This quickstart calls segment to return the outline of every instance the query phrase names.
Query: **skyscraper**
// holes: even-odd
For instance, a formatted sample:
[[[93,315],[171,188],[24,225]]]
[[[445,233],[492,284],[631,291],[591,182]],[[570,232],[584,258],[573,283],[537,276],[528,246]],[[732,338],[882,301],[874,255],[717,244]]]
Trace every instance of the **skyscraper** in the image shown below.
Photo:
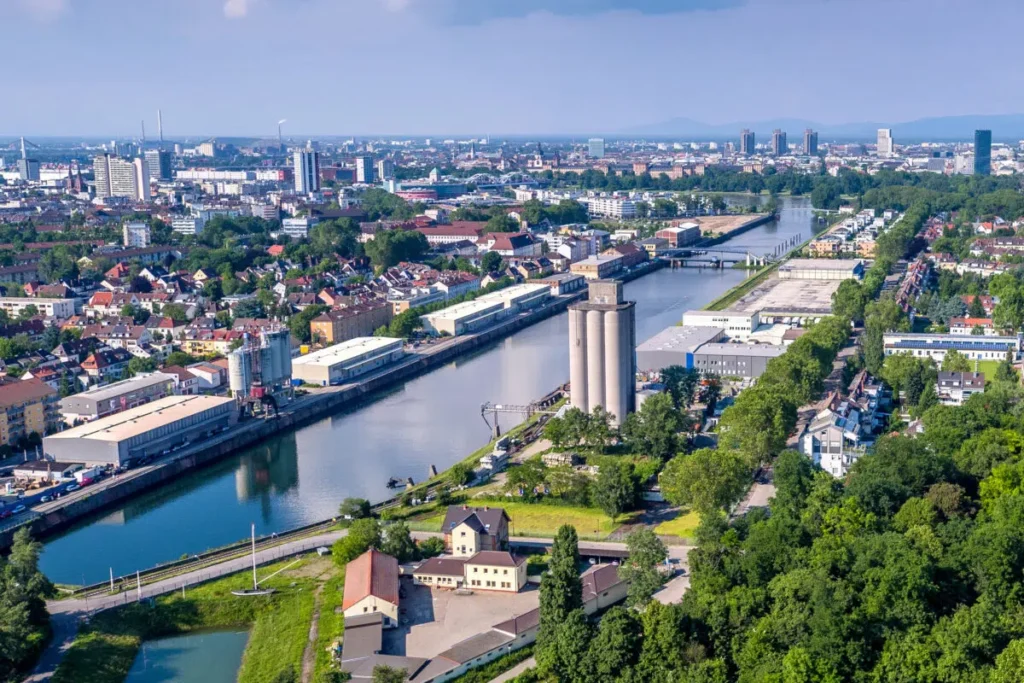
[[[991,171],[991,143],[992,141],[991,130],[975,130],[974,149],[974,175],[990,175]]]
[[[887,158],[893,156],[894,150],[894,144],[891,129],[883,128],[885,129],[878,129],[877,138],[877,153],[879,157]]]
[[[620,281],[608,280],[590,281],[588,300],[571,306],[569,314],[570,375],[571,405],[589,413],[599,405],[612,414],[612,424],[622,424],[635,405],[635,303],[623,301],[623,286]]]
[[[150,196],[148,166],[143,158],[131,161],[106,153],[94,158],[93,165],[96,197],[102,199],[112,197],[121,197],[137,200],[148,200]]]
[[[171,157],[168,151],[160,149],[145,150],[144,156],[149,167],[150,177],[160,181],[169,181],[172,179],[171,174]]]
[[[394,163],[389,159],[382,159],[377,162],[377,176],[381,181],[394,179]]]
[[[356,182],[369,184],[374,182],[374,166],[372,157],[364,156],[356,157]]]
[[[788,153],[788,147],[786,133],[780,129],[774,129],[772,136],[772,154],[775,156],[781,156]]]
[[[817,155],[818,149],[818,133],[809,128],[804,131],[804,155],[814,156]]]
[[[605,142],[603,138],[590,138],[588,141],[588,156],[592,158],[603,158],[605,154]]]
[[[23,158],[17,160],[17,167],[20,179],[24,181],[40,181],[40,161],[30,158]]]
[[[740,155],[753,155],[755,150],[755,134],[748,129],[744,129],[741,131],[740,142]]]
[[[296,149],[293,156],[295,189],[298,194],[307,194],[320,191],[320,170],[319,153],[311,149]]]

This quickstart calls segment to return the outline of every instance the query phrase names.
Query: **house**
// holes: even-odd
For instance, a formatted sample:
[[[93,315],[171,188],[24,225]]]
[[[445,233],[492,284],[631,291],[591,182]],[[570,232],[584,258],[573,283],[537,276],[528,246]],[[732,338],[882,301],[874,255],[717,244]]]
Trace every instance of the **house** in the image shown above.
[[[445,540],[446,552],[461,557],[470,557],[482,551],[497,550],[506,550],[508,546],[510,518],[503,508],[456,506],[449,506],[442,527]]]
[[[175,365],[160,368],[162,373],[169,375],[173,378],[174,390],[174,395],[195,395],[199,393],[200,381],[198,377],[185,368]]]
[[[602,255],[615,256],[622,256],[622,266],[625,268],[631,268],[648,260],[649,256],[647,251],[640,247],[631,243],[618,244],[602,252]]]
[[[504,592],[519,592],[527,583],[527,571],[526,558],[514,555],[506,551],[482,551],[470,557],[441,557],[431,558],[415,570],[413,575],[415,584],[434,587],[455,589],[461,587],[482,590]]]
[[[960,406],[973,394],[983,392],[985,385],[985,373],[969,372],[951,372],[939,371],[938,380],[935,386],[936,392],[942,404]]]
[[[995,327],[991,318],[982,318],[963,317],[959,318],[951,318],[949,322],[949,333],[955,335],[976,335],[975,329],[980,329],[983,336],[996,336],[998,332]]]
[[[225,368],[209,363],[204,362],[186,366],[187,371],[197,378],[199,391],[216,391],[227,382],[227,372]]]
[[[81,362],[82,371],[91,379],[99,383],[115,380],[123,377],[130,361],[133,357],[131,353],[121,348],[114,349],[106,347],[93,352]]]
[[[477,246],[480,252],[493,251],[506,258],[515,257],[529,257],[541,255],[541,243],[534,240],[532,236],[526,233],[488,233],[477,240]]]
[[[397,559],[374,549],[370,549],[346,565],[345,581],[342,608],[346,619],[374,613],[381,613],[384,628],[397,627],[399,623],[399,567]]]

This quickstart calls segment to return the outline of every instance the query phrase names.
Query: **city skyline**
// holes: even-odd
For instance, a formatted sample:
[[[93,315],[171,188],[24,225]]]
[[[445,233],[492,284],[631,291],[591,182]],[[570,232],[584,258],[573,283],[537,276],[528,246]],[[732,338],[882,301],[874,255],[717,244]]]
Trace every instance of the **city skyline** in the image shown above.
[[[985,29],[988,13],[956,3],[910,0],[896,4],[842,0],[821,4],[775,0],[701,0],[681,9],[664,0],[626,1],[533,0],[523,3],[471,3],[464,0],[369,0],[365,2],[253,0],[181,0],[175,3],[131,3],[126,0],[13,0],[0,5],[0,21],[16,28],[9,45],[26,57],[10,78],[2,135],[136,137],[141,118],[155,131],[155,110],[163,108],[167,138],[197,135],[272,136],[278,120],[288,118],[284,134],[425,134],[532,135],[620,133],[679,117],[720,123],[801,116],[827,124],[863,120],[891,124],[930,116],[1024,112],[1024,96],[1005,86],[1009,73],[998,65],[1012,62],[1010,41],[996,41],[984,55],[948,50],[929,51],[927,70],[918,59],[924,45],[903,40],[907,25],[923,36]],[[834,49],[827,26],[853,25],[883,10],[889,21],[872,25],[872,43],[886,48],[859,53],[856,60],[809,60],[806,56]],[[636,68],[638,63],[615,55],[642,54],[649,65],[674,61],[680,36],[685,36],[690,53],[716,54],[702,69],[677,76],[665,69]],[[65,66],[69,58],[89,64],[111,59],[111,51],[148,55],[146,60],[122,60],[116,78],[101,71],[87,79]],[[802,41],[763,41],[757,28],[777,20],[779,13]],[[618,90],[593,87],[603,79],[629,82],[632,91],[645,92],[644,109]],[[754,75],[743,88],[726,87],[736,73],[750,74],[750,64],[771,64],[771,77]],[[338,40],[299,40],[310,27],[337,27]],[[992,1],[1006,21],[1024,17],[1024,8]],[[565,56],[566,79],[536,78]],[[462,98],[463,89],[438,87],[453,82],[472,84],[477,96]],[[871,97],[832,97],[840,83],[845,93],[870,92]],[[730,50],[714,48],[728,34]],[[614,52],[602,48],[611,40],[623,48]],[[422,37],[430,35],[430,49],[424,54]],[[585,120],[577,113],[582,102],[587,103]],[[525,50],[526,42],[547,47]],[[693,91],[712,93],[693,99]]]

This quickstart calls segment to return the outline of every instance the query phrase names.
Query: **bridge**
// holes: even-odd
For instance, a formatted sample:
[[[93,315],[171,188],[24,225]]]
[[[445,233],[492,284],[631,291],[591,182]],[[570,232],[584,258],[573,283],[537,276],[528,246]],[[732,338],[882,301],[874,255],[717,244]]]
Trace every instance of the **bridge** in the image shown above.
[[[681,247],[660,252],[658,256],[668,261],[672,267],[723,267],[728,264],[746,263],[747,267],[761,267],[782,257],[802,241],[802,234],[798,234],[776,244],[770,251],[765,251],[765,247],[740,245],[704,246]]]

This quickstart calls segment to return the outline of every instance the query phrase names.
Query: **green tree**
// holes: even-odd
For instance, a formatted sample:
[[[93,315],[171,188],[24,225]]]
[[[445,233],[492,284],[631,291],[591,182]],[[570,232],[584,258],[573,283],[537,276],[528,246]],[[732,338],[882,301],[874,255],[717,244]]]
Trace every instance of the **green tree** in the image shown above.
[[[589,660],[592,664],[596,676],[595,680],[609,681],[616,680],[629,680],[628,676],[636,664],[639,655],[641,643],[641,626],[632,612],[616,605],[609,609],[601,619],[597,632],[590,644]]]
[[[127,370],[129,376],[134,376],[143,373],[155,372],[157,368],[157,362],[152,358],[133,357],[129,362]]]
[[[288,323],[289,330],[295,338],[304,343],[310,342],[311,338],[311,329],[310,324],[313,319],[319,316],[329,309],[323,305],[313,305],[305,308],[291,317]]]
[[[955,349],[950,349],[945,355],[942,362],[941,369],[946,372],[971,372],[971,363],[965,356]]]
[[[497,213],[488,219],[484,228],[485,232],[514,233],[519,231],[519,223],[509,215],[501,213]]]
[[[401,564],[417,559],[417,547],[411,536],[408,526],[403,522],[399,521],[388,525],[382,529],[379,550],[396,558]]]
[[[439,556],[445,552],[445,545],[443,539],[436,537],[430,537],[417,543],[419,556],[425,558],[429,558]]]
[[[619,576],[629,582],[628,606],[640,606],[646,604],[662,584],[662,575],[657,567],[668,558],[668,552],[665,546],[650,528],[642,528],[628,535],[626,540],[629,556],[619,568]]]
[[[464,463],[460,462],[452,466],[447,472],[446,477],[450,485],[456,487],[468,484],[473,480],[474,475],[471,467]]]
[[[362,498],[346,497],[339,506],[338,514],[344,519],[354,520],[369,517],[371,513],[371,506],[369,501]]]
[[[184,323],[188,321],[187,311],[183,304],[171,303],[163,305],[161,312],[162,316],[171,318],[176,323]]]
[[[521,495],[525,498],[532,499],[536,497],[535,490],[543,485],[545,478],[545,467],[539,458],[531,458],[509,469],[506,478],[505,490],[509,493]]]
[[[407,679],[407,672],[403,669],[381,664],[373,666],[372,675],[372,679],[373,683],[404,683]]]
[[[987,314],[979,296],[975,296],[971,298],[967,308],[968,316],[974,318],[986,318]]]
[[[989,683],[1018,683],[1024,680],[1024,639],[1016,639],[1011,641],[1001,653],[996,657],[994,670],[989,678]]]
[[[540,588],[539,629],[535,653],[540,670],[555,674],[559,673],[559,646],[558,639],[559,627],[567,621],[571,613],[582,609],[582,584],[577,567],[579,563],[578,536],[574,527],[563,524],[556,533],[552,546],[548,572],[542,579]]]
[[[372,518],[365,518],[353,521],[348,530],[348,534],[335,542],[332,547],[332,556],[335,563],[342,568],[371,548],[377,548],[381,542],[381,532],[378,521]]]
[[[726,449],[714,449],[702,448],[689,455],[678,456],[669,461],[662,472],[660,479],[663,495],[671,504],[689,506],[703,514],[709,514],[724,508],[737,501],[751,484],[751,470],[740,453]]]
[[[419,261],[430,248],[424,235],[416,231],[398,230],[382,230],[376,234],[373,239],[366,243],[364,249],[374,266],[381,268],[387,268],[395,265],[403,261]]]
[[[676,408],[681,409],[688,408],[694,399],[700,379],[700,372],[677,365],[673,365],[662,369],[659,374]]]
[[[679,450],[678,433],[686,426],[683,416],[675,406],[671,397],[668,393],[652,396],[645,400],[638,412],[629,414],[622,426],[622,433],[632,450],[665,460],[676,454]]]
[[[841,282],[839,288],[832,294],[832,314],[854,321],[864,320],[865,308],[870,300],[870,296],[861,283],[856,280],[849,279]]]
[[[502,263],[502,256],[496,252],[488,251],[481,258],[481,271],[485,273],[498,271],[501,267]]]
[[[638,487],[632,472],[632,467],[629,463],[610,461],[601,465],[597,478],[594,482],[591,495],[595,504],[614,521],[622,512],[634,509],[638,496]]]

